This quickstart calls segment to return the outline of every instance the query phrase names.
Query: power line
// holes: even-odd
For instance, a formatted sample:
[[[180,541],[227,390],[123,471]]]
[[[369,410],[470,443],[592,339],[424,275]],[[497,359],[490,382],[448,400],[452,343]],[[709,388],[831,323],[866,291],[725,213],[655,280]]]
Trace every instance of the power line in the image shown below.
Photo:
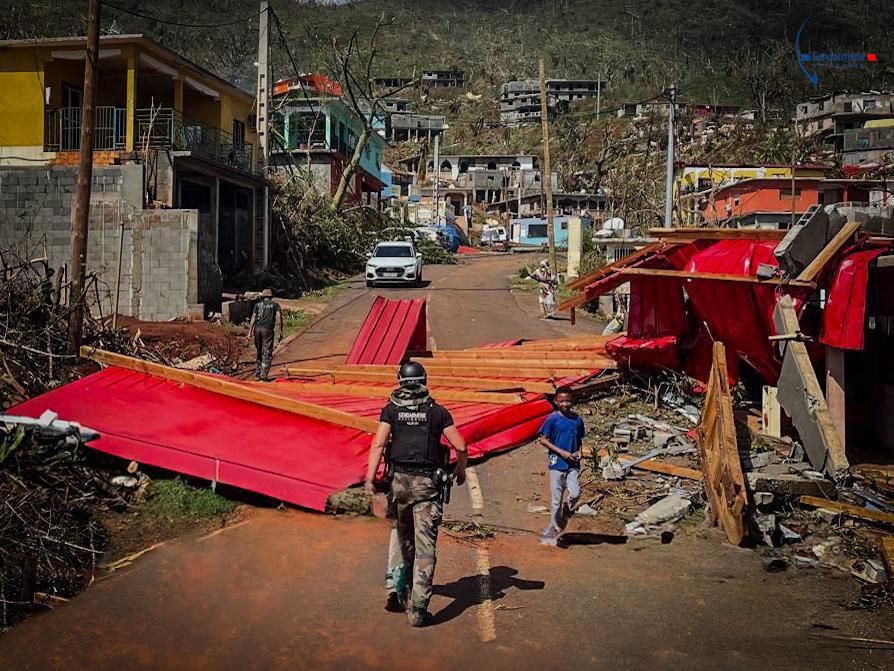
[[[663,91],[649,98],[640,101],[624,103],[615,108],[601,110],[598,115],[610,114],[622,110],[629,105],[634,105],[638,106],[650,102],[654,101],[666,96],[666,92]],[[579,118],[597,116],[595,111],[590,112],[584,112],[572,113],[561,115],[564,118]]]
[[[139,12],[117,4],[108,0],[102,0],[102,4],[129,15],[163,24],[188,28],[217,28],[235,25],[259,17],[261,12],[257,12],[251,15],[230,21],[212,24],[201,24],[178,22]]]
[[[280,19],[276,11],[271,6],[268,10],[272,13],[280,39],[285,49],[286,53],[296,77],[300,76],[300,70],[297,65],[286,37],[284,33]],[[303,83],[301,88],[304,89]]]

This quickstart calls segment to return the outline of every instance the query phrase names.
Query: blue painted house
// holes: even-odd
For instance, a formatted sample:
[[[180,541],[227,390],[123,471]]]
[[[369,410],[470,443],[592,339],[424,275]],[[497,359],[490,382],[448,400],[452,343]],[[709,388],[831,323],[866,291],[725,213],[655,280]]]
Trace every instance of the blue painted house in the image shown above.
[[[308,98],[300,91],[290,91],[277,97],[278,112],[273,116],[270,143],[270,162],[274,169],[285,171],[310,167],[313,182],[323,191],[335,192],[345,166],[351,159],[362,131],[363,121],[354,110],[337,97]],[[371,203],[372,199],[379,200],[379,194],[386,186],[383,174],[383,153],[388,144],[376,131],[369,136],[348,196],[349,201]],[[288,98],[283,105],[282,97]]]
[[[548,244],[547,225],[547,219],[539,217],[515,219],[510,221],[511,234],[510,238],[513,243],[523,245],[540,246]],[[558,215],[553,218],[556,246],[562,248],[567,248],[568,230],[568,223],[572,215]],[[594,219],[586,217],[582,217],[584,231],[592,231],[594,226]]]

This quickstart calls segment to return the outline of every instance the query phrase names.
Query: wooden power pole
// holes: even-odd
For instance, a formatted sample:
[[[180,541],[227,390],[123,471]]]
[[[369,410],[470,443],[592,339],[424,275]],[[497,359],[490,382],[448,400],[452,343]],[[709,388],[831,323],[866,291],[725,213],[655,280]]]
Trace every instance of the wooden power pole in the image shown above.
[[[96,78],[99,62],[99,42],[100,0],[88,0],[88,19],[80,145],[76,208],[71,237],[71,282],[69,294],[70,308],[68,339],[70,353],[77,354],[81,343],[85,304],[85,281],[87,258],[87,246],[92,177],[94,115],[96,92]]]
[[[558,274],[556,253],[553,207],[552,175],[550,154],[549,123],[547,92],[544,58],[542,56],[539,61],[539,84],[540,88],[543,144],[543,155],[542,178],[541,183],[545,184],[546,198],[545,208],[547,217],[547,232],[549,252],[549,262],[553,273]]]

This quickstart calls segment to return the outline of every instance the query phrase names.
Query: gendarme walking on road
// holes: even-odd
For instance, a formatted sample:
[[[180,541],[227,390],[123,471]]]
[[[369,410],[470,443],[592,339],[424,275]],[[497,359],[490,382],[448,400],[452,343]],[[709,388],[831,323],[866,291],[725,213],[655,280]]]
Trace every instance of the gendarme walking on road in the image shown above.
[[[398,376],[400,387],[392,393],[380,416],[380,423],[371,448],[365,483],[367,490],[372,493],[380,461],[387,446],[386,473],[391,479],[390,487],[396,510],[396,526],[406,579],[394,581],[402,592],[397,594],[398,601],[407,611],[411,626],[423,626],[431,617],[428,610],[436,561],[436,544],[444,506],[449,500],[450,486],[454,478],[459,485],[464,484],[467,458],[466,445],[449,412],[430,397],[425,369],[419,363],[406,363],[401,366]],[[450,450],[441,443],[444,437],[456,451],[456,468],[454,474],[449,473]]]
[[[256,379],[267,381],[272,361],[274,345],[274,333],[277,326],[279,339],[283,339],[283,319],[281,306],[272,300],[273,294],[272,289],[264,289],[262,293],[262,299],[254,305],[248,335],[249,342],[254,336],[254,343],[256,350]]]

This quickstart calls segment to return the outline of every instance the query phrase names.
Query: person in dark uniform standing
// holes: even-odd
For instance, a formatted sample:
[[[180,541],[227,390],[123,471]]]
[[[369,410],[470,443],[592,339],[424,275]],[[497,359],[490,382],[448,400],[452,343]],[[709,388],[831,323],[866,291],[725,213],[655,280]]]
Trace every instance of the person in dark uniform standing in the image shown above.
[[[372,493],[379,464],[390,438],[391,442],[388,460],[392,473],[391,492],[396,508],[396,527],[405,571],[412,574],[412,581],[404,580],[407,586],[403,594],[398,595],[408,614],[409,623],[416,627],[425,625],[431,616],[428,612],[436,560],[436,541],[451,477],[448,471],[450,450],[440,442],[443,436],[456,451],[456,468],[453,476],[458,485],[464,484],[467,459],[466,445],[449,412],[430,397],[425,369],[419,363],[404,363],[398,373],[399,388],[395,390],[381,412],[379,426],[371,446],[365,482],[366,490]]]
[[[281,306],[272,300],[273,294],[272,289],[267,288],[262,291],[262,299],[254,305],[247,338],[250,343],[253,335],[257,355],[256,362],[256,379],[267,381],[272,361],[274,344],[274,332],[277,325],[279,338],[282,341],[284,326]]]

